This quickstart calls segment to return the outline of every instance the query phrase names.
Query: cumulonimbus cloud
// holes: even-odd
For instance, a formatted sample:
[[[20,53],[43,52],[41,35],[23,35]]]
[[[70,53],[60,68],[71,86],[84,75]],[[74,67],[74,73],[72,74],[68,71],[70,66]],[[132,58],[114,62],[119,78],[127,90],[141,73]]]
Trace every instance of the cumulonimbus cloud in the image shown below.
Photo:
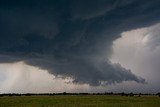
[[[64,77],[69,77],[67,76],[74,78],[73,83],[86,83],[90,85],[99,85],[106,84],[119,83],[125,81],[135,81],[139,83],[143,83],[146,81],[144,79],[133,74],[131,71],[124,68],[119,64],[115,64],[111,63],[108,59],[112,52],[112,48],[111,48],[113,40],[117,39],[121,32],[139,27],[149,26],[159,21],[159,14],[160,10],[159,6],[160,2],[158,1],[147,1],[129,0],[129,2],[116,0],[104,0],[100,1],[96,0],[94,2],[90,1],[80,1],[68,0],[52,1],[48,0],[44,1],[40,0],[33,0],[31,1],[29,0],[25,2],[17,1],[12,2],[2,1],[0,3],[1,6],[0,11],[1,18],[0,19],[0,30],[1,34],[0,45],[0,53],[3,58],[0,61],[1,63],[6,62],[20,61],[24,61],[28,64],[39,67],[43,69],[47,69],[51,73],[55,75],[60,75]]]

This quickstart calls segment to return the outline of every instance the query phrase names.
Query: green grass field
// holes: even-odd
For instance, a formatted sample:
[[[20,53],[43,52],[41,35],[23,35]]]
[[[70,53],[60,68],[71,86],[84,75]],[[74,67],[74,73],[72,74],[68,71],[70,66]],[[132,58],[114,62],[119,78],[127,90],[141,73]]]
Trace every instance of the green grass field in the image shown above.
[[[160,107],[160,97],[156,96],[143,96],[139,97],[137,96],[131,97],[123,96],[112,96],[106,95],[108,96],[102,95],[92,95],[84,96],[86,95],[78,96],[65,95],[67,96],[60,95],[62,96],[14,96],[10,97],[6,96],[4,97],[0,97],[0,107]]]

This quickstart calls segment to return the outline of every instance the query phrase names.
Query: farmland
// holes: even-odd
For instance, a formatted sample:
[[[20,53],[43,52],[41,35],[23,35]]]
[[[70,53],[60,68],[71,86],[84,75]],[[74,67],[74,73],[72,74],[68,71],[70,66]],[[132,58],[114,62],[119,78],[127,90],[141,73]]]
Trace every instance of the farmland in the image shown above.
[[[59,95],[51,96],[43,95],[39,95],[37,96],[6,96],[0,97],[0,107],[159,107],[160,105],[160,97],[156,96],[154,96],[148,95],[150,96],[144,95],[140,97],[136,96],[130,97],[132,96],[109,95]]]

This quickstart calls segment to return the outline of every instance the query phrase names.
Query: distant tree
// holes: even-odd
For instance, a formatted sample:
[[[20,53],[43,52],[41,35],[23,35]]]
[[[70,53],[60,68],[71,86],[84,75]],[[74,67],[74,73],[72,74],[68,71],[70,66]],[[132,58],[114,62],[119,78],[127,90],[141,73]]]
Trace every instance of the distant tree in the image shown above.
[[[115,93],[111,92],[108,94],[112,95]]]
[[[157,94],[160,98],[160,93],[158,93]]]
[[[132,92],[128,95],[130,96],[134,96],[134,94]]]
[[[124,96],[126,94],[123,92],[122,91],[121,96]]]
[[[66,95],[68,93],[64,92],[63,91],[63,95]]]
[[[141,93],[139,93],[138,95],[140,98],[141,94]]]

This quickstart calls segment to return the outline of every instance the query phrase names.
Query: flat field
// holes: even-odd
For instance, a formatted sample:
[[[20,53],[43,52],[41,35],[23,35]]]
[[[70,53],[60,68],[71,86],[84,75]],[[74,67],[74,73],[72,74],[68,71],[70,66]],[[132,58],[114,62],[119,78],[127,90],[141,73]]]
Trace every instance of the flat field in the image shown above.
[[[142,97],[135,96],[131,97],[114,95],[113,96],[109,95],[77,95],[79,96],[73,95],[56,95],[54,96],[13,96],[9,97],[9,96],[0,97],[0,107],[160,107],[160,97],[156,96],[140,96]]]

